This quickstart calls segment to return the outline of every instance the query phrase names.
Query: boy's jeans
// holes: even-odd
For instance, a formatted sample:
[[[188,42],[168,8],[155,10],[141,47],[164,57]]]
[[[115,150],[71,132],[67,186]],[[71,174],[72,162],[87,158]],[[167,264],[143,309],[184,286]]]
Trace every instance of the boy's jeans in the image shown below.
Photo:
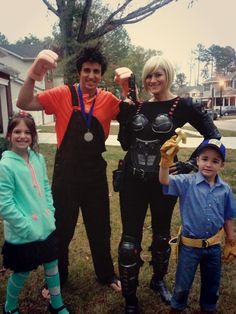
[[[218,298],[219,294],[219,290],[221,271],[221,248],[219,244],[204,248],[192,248],[181,244],[179,258],[177,267],[174,291],[171,302],[171,307],[175,309],[184,310],[187,306],[187,302],[190,289],[192,285],[197,268],[200,263],[201,283],[200,305],[201,309],[207,311],[212,311],[216,310],[216,305]]]

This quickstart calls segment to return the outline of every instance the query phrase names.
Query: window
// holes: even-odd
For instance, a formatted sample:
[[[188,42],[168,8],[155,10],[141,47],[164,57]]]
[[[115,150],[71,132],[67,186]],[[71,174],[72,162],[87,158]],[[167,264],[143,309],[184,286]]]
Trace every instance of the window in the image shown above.
[[[204,84],[204,91],[210,91],[210,84]]]
[[[231,81],[226,81],[225,83],[225,87],[232,87],[232,83],[234,83],[230,80]]]

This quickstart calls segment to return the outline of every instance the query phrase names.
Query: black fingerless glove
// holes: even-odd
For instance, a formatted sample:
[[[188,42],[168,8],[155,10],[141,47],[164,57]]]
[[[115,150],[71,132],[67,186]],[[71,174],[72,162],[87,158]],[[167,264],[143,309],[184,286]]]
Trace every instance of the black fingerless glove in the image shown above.
[[[177,161],[175,164],[176,169],[175,171],[179,174],[185,174],[189,173],[193,171],[196,172],[198,171],[198,166],[197,168],[196,161],[194,160],[189,160],[185,162],[181,161]]]

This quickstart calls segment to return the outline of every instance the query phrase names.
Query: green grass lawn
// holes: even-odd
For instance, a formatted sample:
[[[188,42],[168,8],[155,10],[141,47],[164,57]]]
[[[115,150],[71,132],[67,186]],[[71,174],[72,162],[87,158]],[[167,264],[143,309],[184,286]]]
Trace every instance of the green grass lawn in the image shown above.
[[[72,243],[70,249],[70,274],[69,281],[63,290],[64,299],[76,313],[87,314],[119,314],[123,313],[123,299],[119,293],[116,293],[106,286],[101,286],[96,282],[89,248],[84,226],[81,216],[80,215],[77,225]],[[148,211],[143,230],[142,258],[145,262],[140,271],[140,276],[138,294],[140,300],[140,304],[145,314],[158,313],[162,314],[167,313],[168,309],[161,301],[158,295],[154,294],[149,288],[149,283],[152,273],[151,267],[149,266],[150,254],[148,248],[150,245],[152,234],[151,230],[150,215]],[[116,169],[117,161],[125,155],[119,147],[107,147],[107,152],[103,154],[108,163],[108,174],[110,190],[111,216],[112,238],[112,253],[116,270],[117,270],[117,249],[121,234],[121,227],[118,194],[112,191],[111,178],[112,170]],[[23,313],[40,314],[47,313],[47,301],[43,300],[40,294],[43,278],[42,268],[40,267],[37,271],[33,271],[21,295],[20,303],[20,307]],[[219,314],[236,314],[236,269],[235,265],[223,265],[222,270],[222,277],[219,304]],[[231,185],[236,195],[236,163],[234,150],[228,150],[227,161],[221,177]],[[189,299],[189,307],[185,313],[191,314],[198,308],[199,292],[199,274],[197,274]],[[51,180],[55,149],[55,145],[41,144],[40,151],[46,156],[49,178]],[[6,283],[9,273],[0,273],[0,304],[4,303]],[[169,268],[169,272],[166,278],[169,288],[173,287],[175,270],[175,262],[171,258]],[[179,222],[178,205],[177,204],[172,221],[172,235],[176,234],[179,226]],[[191,154],[191,149],[185,149],[181,148],[179,154],[180,160],[185,160]],[[0,248],[3,242],[3,230],[2,221],[0,221]]]

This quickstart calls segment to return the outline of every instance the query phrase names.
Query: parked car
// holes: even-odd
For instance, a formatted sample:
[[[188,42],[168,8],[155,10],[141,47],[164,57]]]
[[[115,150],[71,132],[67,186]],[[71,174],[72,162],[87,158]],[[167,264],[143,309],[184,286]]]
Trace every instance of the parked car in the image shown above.
[[[226,107],[222,107],[221,110],[221,114],[224,116],[232,115],[236,115],[236,106],[230,106]]]
[[[217,120],[219,116],[219,112],[216,110],[210,109],[206,109],[206,111],[210,116],[212,119],[213,120]]]

